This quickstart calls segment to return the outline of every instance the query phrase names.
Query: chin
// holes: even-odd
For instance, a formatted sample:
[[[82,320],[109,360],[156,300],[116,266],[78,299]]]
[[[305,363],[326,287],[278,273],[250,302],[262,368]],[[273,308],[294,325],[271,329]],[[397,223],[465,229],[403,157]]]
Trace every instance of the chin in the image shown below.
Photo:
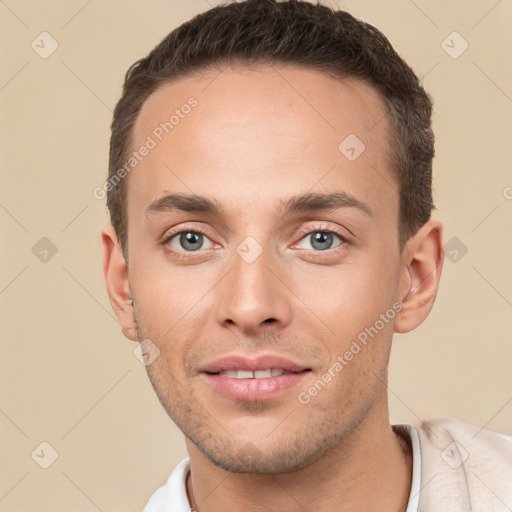
[[[274,443],[265,442],[258,446],[250,441],[233,439],[223,443],[209,439],[199,442],[191,439],[201,452],[207,457],[210,462],[228,472],[242,474],[279,474],[292,472],[308,466],[324,455],[331,447],[329,440],[309,438],[305,444],[306,439],[300,439],[296,437],[293,439],[289,438],[285,440],[276,438]]]

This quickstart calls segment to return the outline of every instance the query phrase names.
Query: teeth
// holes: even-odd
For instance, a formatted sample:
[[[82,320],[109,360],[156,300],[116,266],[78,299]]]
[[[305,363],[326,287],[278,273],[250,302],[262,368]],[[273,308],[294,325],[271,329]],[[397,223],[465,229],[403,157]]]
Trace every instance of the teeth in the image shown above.
[[[230,370],[219,372],[219,375],[222,376],[240,379],[252,379],[267,378],[279,376],[283,374],[285,370],[279,369],[268,369],[266,370],[259,370],[254,372],[246,370]]]
[[[271,371],[270,369],[268,370],[263,370],[255,371],[254,374],[254,378],[270,378],[271,376]]]
[[[254,378],[254,375],[252,371],[239,370],[237,373],[236,378],[239,379],[249,379]]]

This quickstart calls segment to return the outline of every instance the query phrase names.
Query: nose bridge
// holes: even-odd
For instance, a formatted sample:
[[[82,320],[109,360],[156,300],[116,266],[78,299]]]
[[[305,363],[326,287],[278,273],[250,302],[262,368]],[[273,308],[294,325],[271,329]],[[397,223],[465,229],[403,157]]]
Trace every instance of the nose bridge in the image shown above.
[[[232,268],[224,280],[224,285],[219,292],[217,312],[218,322],[225,326],[237,326],[240,330],[248,332],[257,330],[270,325],[283,325],[289,322],[290,314],[290,307],[283,285],[271,269],[273,260],[272,255],[269,249],[265,249],[251,237],[247,237],[236,249],[232,259]]]

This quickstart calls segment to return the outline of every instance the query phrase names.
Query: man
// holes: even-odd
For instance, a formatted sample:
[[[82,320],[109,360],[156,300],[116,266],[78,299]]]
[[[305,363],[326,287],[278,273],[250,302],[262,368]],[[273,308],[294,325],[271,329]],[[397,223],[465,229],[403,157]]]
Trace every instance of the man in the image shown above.
[[[228,511],[512,511],[512,439],[453,419],[437,418],[417,427],[388,423],[387,369],[393,333],[406,333],[421,324],[430,312],[437,292],[443,259],[441,223],[432,219],[431,167],[435,149],[431,125],[432,102],[415,75],[379,31],[343,12],[300,1],[251,0],[214,8],[179,27],[127,72],[122,98],[114,111],[107,192],[112,224],[103,229],[104,271],[110,300],[127,338],[141,342],[150,380],[165,410],[184,433],[189,455],[150,500],[145,512]]]

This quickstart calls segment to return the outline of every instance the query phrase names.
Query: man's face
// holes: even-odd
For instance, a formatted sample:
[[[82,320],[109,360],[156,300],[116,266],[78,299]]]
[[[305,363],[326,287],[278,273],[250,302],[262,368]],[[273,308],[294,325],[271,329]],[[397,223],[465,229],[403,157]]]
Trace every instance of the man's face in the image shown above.
[[[390,169],[389,126],[383,101],[369,85],[335,79],[315,71],[282,66],[273,68],[233,68],[184,79],[160,87],[144,104],[134,128],[133,149],[141,147],[154,130],[193,95],[198,104],[146,155],[127,179],[129,278],[140,340],[150,339],[161,353],[147,369],[153,386],[167,412],[191,441],[212,461],[228,471],[278,473],[306,466],[351,434],[360,422],[387,419],[386,370],[393,330],[392,305],[399,301],[401,263],[398,242],[398,187]],[[170,194],[205,197],[218,212],[191,201],[160,200]],[[337,194],[338,203],[331,208],[321,208],[319,195]]]

